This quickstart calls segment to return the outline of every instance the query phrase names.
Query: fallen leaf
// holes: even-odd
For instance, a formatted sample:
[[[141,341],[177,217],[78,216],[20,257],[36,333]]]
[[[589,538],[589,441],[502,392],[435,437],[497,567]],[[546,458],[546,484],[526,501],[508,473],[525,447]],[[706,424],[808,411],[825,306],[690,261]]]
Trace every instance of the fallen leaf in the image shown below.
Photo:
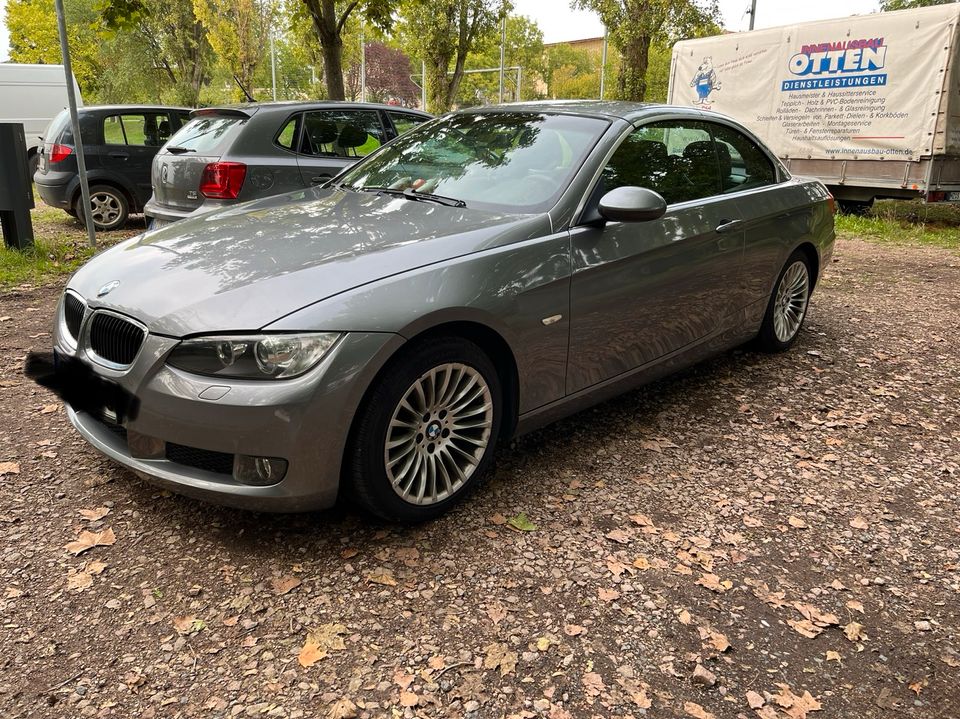
[[[838,652],[830,650],[826,651],[826,661],[832,661],[841,662],[842,657]]]
[[[846,603],[846,607],[852,610],[860,612],[861,614],[865,613],[864,606],[860,601],[854,600],[850,600]]]
[[[605,602],[609,602],[615,600],[621,596],[619,592],[615,590],[601,587],[597,591],[598,597],[601,601]]]
[[[194,634],[206,628],[206,622],[193,616],[176,616],[172,621],[173,626],[178,634],[185,635]]]
[[[93,509],[81,509],[77,512],[86,519],[92,522],[99,521],[109,514],[111,510],[106,507],[100,507]]]
[[[20,474],[20,465],[15,462],[0,462],[0,476],[11,474]]]
[[[844,627],[844,635],[851,641],[859,641],[867,638],[863,632],[864,626],[856,622],[851,622]]]
[[[583,626],[572,624],[566,624],[564,627],[564,633],[568,636],[578,636],[584,633],[585,630]]]
[[[406,707],[415,707],[419,702],[419,698],[417,694],[409,691],[401,691],[400,696],[400,705]]]
[[[653,527],[654,525],[652,521],[646,515],[640,514],[629,515],[630,520],[634,523],[641,527]]]
[[[955,668],[960,667],[960,658],[949,654],[943,654],[940,658],[942,662],[946,664],[951,667]]]
[[[484,668],[489,669],[495,669],[499,667],[501,676],[505,676],[514,671],[518,658],[517,652],[510,651],[507,645],[500,643],[493,643],[484,648],[485,658],[483,664]]]
[[[787,620],[787,624],[800,634],[808,638],[814,638],[824,631],[822,627],[816,625],[810,620],[805,619],[800,621],[792,620]]]
[[[343,559],[349,559],[355,556],[359,553],[359,550],[355,548],[345,548],[340,555]]]
[[[734,584],[729,580],[725,580],[721,581],[719,577],[715,574],[709,573],[704,573],[695,583],[717,593],[722,593],[732,588]]]
[[[601,676],[595,672],[587,672],[582,676],[582,681],[586,695],[593,697],[599,696],[605,688],[605,685]]]
[[[275,595],[285,595],[302,584],[302,581],[296,577],[289,575],[272,578],[270,582],[272,590]]]
[[[396,586],[397,583],[390,570],[383,568],[367,572],[366,577],[369,582],[386,586]]]
[[[105,570],[108,565],[104,562],[98,560],[94,560],[87,565],[85,571],[92,575],[99,575]]]
[[[490,517],[490,521],[495,525],[499,526],[507,523],[507,518],[503,514],[499,513],[495,513]]]
[[[621,529],[616,529],[609,532],[605,535],[606,538],[614,542],[621,544],[627,544],[631,541],[631,537],[629,533]]]
[[[721,653],[727,651],[730,647],[730,643],[725,635],[712,629],[704,627],[699,627],[698,629],[701,640],[705,647],[709,647]]]
[[[915,693],[919,697],[922,690],[924,688],[928,685],[928,680],[924,678],[909,684],[909,689]]]
[[[521,512],[507,520],[508,526],[518,531],[535,531],[538,527],[528,519],[525,513]]]
[[[788,519],[788,524],[792,527],[800,529],[808,528],[809,525],[802,519],[791,515]]]
[[[499,603],[492,604],[487,610],[487,613],[493,623],[498,624],[507,616],[507,612],[503,605]]]
[[[327,719],[355,719],[358,715],[358,709],[356,704],[347,698],[341,698],[331,705],[330,709],[327,714]]]
[[[678,615],[678,620],[682,623],[680,624],[688,625],[691,623],[692,619],[691,615],[689,611],[683,608]]]
[[[759,709],[764,706],[765,702],[764,698],[759,693],[752,691],[746,691],[746,697],[749,707],[754,710]]]
[[[687,714],[695,719],[716,719],[715,715],[707,711],[700,705],[690,701],[684,703],[684,710]]]
[[[312,666],[328,655],[330,651],[336,651],[345,649],[345,644],[342,637],[346,632],[346,627],[342,624],[330,623],[322,625],[308,633],[303,646],[298,656],[298,660],[301,666],[306,668]]]
[[[856,529],[865,530],[869,528],[869,523],[863,517],[857,516],[848,523],[851,527]]]
[[[67,583],[68,589],[82,591],[92,586],[93,581],[91,575],[86,572],[74,572],[68,576]]]
[[[633,567],[638,569],[644,571],[651,569],[652,565],[647,558],[641,556],[634,560],[632,564]]]
[[[48,405],[44,405],[39,412],[42,414],[49,414],[55,412],[59,409],[60,405],[58,404],[52,404]]]
[[[65,545],[65,549],[76,556],[91,549],[96,546],[109,546],[115,544],[116,538],[112,528],[107,528],[99,532],[82,531],[76,540]]]

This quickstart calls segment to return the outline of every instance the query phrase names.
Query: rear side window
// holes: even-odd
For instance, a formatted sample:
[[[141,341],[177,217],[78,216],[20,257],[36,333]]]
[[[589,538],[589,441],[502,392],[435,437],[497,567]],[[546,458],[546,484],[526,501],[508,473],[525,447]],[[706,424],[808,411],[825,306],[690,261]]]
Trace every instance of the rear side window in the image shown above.
[[[192,150],[200,154],[213,153],[221,154],[226,145],[246,122],[246,117],[209,115],[202,115],[193,118],[170,138],[169,145],[187,150]]]
[[[306,113],[300,145],[300,153],[305,155],[355,158],[367,156],[385,142],[385,135],[376,111],[318,111]]]
[[[285,149],[290,150],[294,150],[294,143],[297,141],[300,118],[300,114],[287,121],[277,136],[276,143]]]
[[[732,192],[775,184],[776,180],[776,172],[773,164],[763,151],[747,137],[732,128],[715,124],[712,128],[716,141],[723,192]]]
[[[406,113],[388,111],[387,113],[393,123],[398,135],[402,134],[422,123],[427,119],[419,116]]]
[[[636,186],[653,190],[662,195],[669,205],[709,197],[720,193],[718,160],[709,129],[705,123],[695,121],[679,120],[655,123],[641,127],[630,134],[618,148],[602,172],[603,193],[622,186]]]

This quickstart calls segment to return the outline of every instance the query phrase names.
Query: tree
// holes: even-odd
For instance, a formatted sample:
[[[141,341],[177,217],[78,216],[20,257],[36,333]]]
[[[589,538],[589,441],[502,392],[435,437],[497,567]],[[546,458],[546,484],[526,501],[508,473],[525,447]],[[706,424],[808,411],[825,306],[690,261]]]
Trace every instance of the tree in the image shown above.
[[[679,39],[719,33],[719,11],[716,0],[573,0],[573,6],[595,11],[608,29],[610,41],[620,56],[620,68],[617,81],[617,92],[622,99],[643,101],[646,96],[649,59],[651,44],[671,45]]]
[[[525,16],[509,15],[506,19],[506,36],[504,63],[506,67],[521,67],[521,88],[516,87],[516,70],[507,70],[505,76],[505,101],[518,101],[523,97],[531,98],[537,94],[536,79],[544,73],[544,49],[542,32],[534,21]],[[465,75],[456,98],[459,104],[466,104],[466,98],[496,103],[499,95],[499,75],[495,72],[484,73]],[[494,32],[489,41],[476,51],[469,54],[465,69],[497,68],[500,62],[500,35]]]
[[[462,79],[468,55],[473,50],[482,50],[485,43],[489,42],[502,17],[511,7],[500,0],[405,0],[401,5],[399,34],[414,56],[424,61],[427,67],[426,78],[429,110],[436,114],[447,111],[452,106]]]
[[[268,39],[272,30],[275,11],[271,0],[193,0],[193,7],[197,18],[206,30],[210,45],[245,90],[251,90],[256,69],[264,57],[269,44]]]
[[[958,0],[880,0],[881,11],[893,11],[905,9],[910,9],[938,5],[950,4]]]
[[[140,67],[143,68],[143,54],[146,53],[152,64],[165,78],[168,91],[164,93],[172,103],[194,106],[199,103],[201,88],[209,79],[214,60],[206,29],[196,16],[192,2],[175,0],[101,0],[100,7],[104,23],[116,36],[115,41],[122,46],[132,43],[140,58]]]
[[[53,3],[46,0],[9,0],[6,10],[6,22],[9,33],[10,59],[15,62],[41,64],[58,64],[62,63],[56,16]],[[102,71],[101,58],[99,51],[102,39],[98,27],[98,16],[93,0],[65,0],[65,12],[67,20],[67,33],[71,49],[72,67],[79,86],[84,93],[95,91],[98,86]]]
[[[302,0],[310,16],[322,50],[325,79],[328,97],[335,100],[345,100],[345,93],[343,71],[343,34],[347,22],[355,13],[360,15],[374,26],[386,30],[391,26],[393,13],[397,0],[311,0]]]
[[[398,102],[406,107],[415,105],[420,95],[419,89],[411,79],[411,59],[399,49],[392,48],[382,42],[375,41],[366,43],[366,81],[367,99],[376,102]],[[360,94],[361,83],[360,72],[360,62],[351,64],[346,76],[346,83],[354,98]]]

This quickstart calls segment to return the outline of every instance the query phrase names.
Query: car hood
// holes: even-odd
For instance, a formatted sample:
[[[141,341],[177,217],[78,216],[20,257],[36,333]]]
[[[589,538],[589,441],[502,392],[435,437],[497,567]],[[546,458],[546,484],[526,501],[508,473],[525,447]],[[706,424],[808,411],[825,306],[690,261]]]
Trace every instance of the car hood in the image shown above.
[[[260,200],[192,218],[126,241],[97,256],[75,274],[68,285],[87,299],[91,307],[107,307],[139,319],[154,333],[178,337],[195,333],[256,330],[298,309],[350,289],[394,274],[550,232],[547,216],[513,215],[408,200],[402,197],[345,191],[312,189]],[[96,296],[115,282],[119,283],[100,297]]]

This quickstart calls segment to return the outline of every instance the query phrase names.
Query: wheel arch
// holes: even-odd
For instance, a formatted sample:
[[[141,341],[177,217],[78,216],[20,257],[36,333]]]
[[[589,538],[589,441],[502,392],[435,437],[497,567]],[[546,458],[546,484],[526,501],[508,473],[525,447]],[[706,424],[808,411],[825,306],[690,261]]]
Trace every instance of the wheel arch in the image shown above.
[[[123,183],[113,178],[108,176],[88,175],[88,182],[91,188],[97,185],[103,185],[108,186],[122,193],[128,204],[128,210],[131,214],[140,210],[139,204],[134,196]],[[81,187],[78,179],[75,186],[72,191],[71,196],[70,206],[75,208],[80,200],[81,192]]]
[[[795,248],[794,252],[799,251],[803,252],[810,263],[812,277],[811,278],[811,291],[816,285],[820,275],[820,254],[813,242],[805,241]]]

